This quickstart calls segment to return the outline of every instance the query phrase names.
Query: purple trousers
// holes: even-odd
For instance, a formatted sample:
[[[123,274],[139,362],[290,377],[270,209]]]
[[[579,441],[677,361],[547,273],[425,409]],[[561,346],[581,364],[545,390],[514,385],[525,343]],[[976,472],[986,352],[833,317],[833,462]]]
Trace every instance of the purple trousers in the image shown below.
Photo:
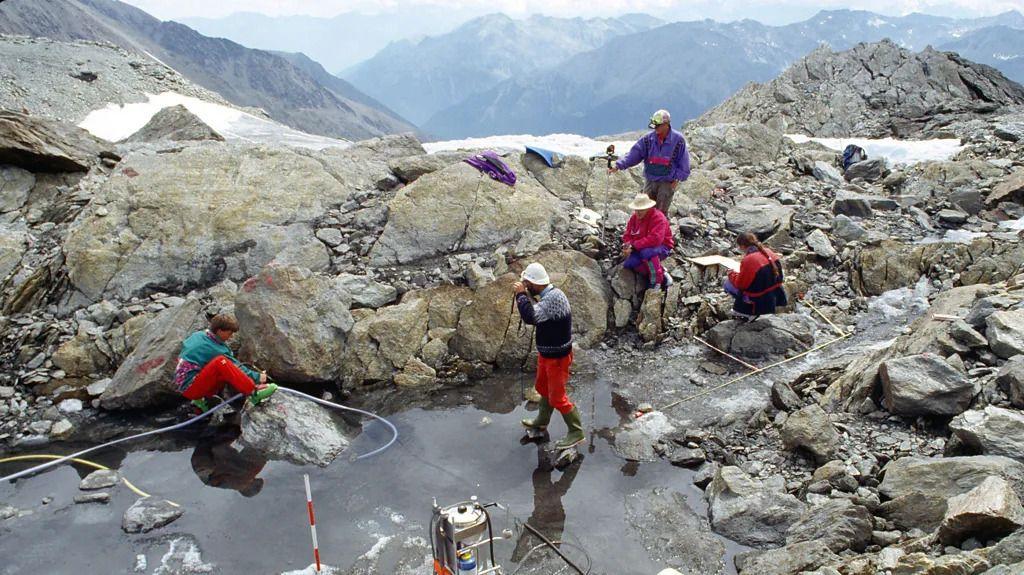
[[[623,263],[624,268],[632,270],[637,273],[648,278],[649,285],[658,285],[662,283],[664,279],[664,269],[661,264],[661,260],[670,254],[670,250],[665,245],[633,251],[630,255]]]

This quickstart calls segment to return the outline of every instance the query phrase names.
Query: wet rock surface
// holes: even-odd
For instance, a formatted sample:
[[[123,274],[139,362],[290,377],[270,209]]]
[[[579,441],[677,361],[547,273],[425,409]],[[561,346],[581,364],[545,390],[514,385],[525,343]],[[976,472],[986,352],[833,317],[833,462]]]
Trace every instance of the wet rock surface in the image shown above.
[[[313,464],[323,467],[328,465],[349,446],[349,439],[345,431],[344,424],[337,421],[327,408],[284,392],[279,391],[258,406],[246,405],[242,411],[241,434],[238,440],[239,445],[257,450],[270,459],[280,459],[302,465]]]

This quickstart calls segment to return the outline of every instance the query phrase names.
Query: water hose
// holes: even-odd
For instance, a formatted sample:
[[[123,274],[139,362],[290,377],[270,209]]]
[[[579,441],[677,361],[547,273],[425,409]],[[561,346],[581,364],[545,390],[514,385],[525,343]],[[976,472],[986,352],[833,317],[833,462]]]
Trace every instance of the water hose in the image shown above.
[[[0,464],[12,462],[31,460],[60,460],[63,456],[47,454],[32,454],[28,455],[13,456],[0,459]],[[110,471],[110,468],[101,464],[88,460],[80,458],[71,458],[71,462],[87,466],[99,470],[105,470]],[[127,488],[141,497],[148,497],[151,495],[143,491],[128,480],[122,476],[121,480]],[[176,503],[168,501],[170,504],[176,507],[181,507]]]
[[[523,523],[524,528],[540,539],[543,543],[545,545],[552,549],[564,562],[572,568],[580,575],[586,575],[589,573],[584,571],[564,554],[555,544],[538,530],[528,523],[524,522]]]
[[[33,474],[69,461],[85,462],[85,460],[78,461],[82,456],[97,450],[133,440],[177,430],[188,426],[212,415],[243,396],[242,394],[237,394],[207,411],[180,423],[158,429],[136,434],[101,444],[66,456],[46,456],[54,458],[50,461],[10,475],[0,478],[0,482],[11,481]],[[394,444],[398,437],[398,430],[391,422],[371,412],[325,401],[290,388],[280,387],[279,390],[301,397],[305,398],[327,407],[361,414],[378,420],[385,424],[391,431],[393,435],[391,439],[382,446],[367,453],[360,455],[354,459],[363,459],[380,453]],[[86,462],[85,464],[98,465]],[[26,458],[32,456],[20,456]],[[1,463],[7,460],[0,460]],[[141,490],[136,491],[141,494]]]

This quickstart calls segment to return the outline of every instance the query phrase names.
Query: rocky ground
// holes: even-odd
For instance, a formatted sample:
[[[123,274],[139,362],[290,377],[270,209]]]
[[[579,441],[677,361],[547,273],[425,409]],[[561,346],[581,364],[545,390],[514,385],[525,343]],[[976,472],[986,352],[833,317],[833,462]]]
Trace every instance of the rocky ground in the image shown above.
[[[170,380],[180,341],[215,312],[234,311],[242,325],[239,353],[280,381],[347,396],[398,388],[412,394],[468,384],[496,369],[517,369],[529,359],[531,333],[511,316],[510,286],[527,262],[542,261],[573,303],[577,345],[630,362],[665,356],[665,376],[708,390],[727,381],[729,367],[691,357],[694,334],[759,366],[800,354],[843,335],[844,341],[798,368],[781,368],[773,388],[749,406],[697,421],[672,410],[625,418],[615,446],[625,460],[661,458],[698,470],[694,479],[704,489],[710,513],[696,522],[756,550],[737,558],[737,569],[749,574],[1014,573],[1024,568],[1024,465],[1024,273],[1024,174],[1022,97],[1011,91],[999,107],[959,107],[942,118],[942,131],[960,137],[964,148],[954,159],[902,166],[874,157],[841,173],[833,151],[813,143],[797,145],[767,124],[735,122],[686,127],[695,169],[670,213],[679,244],[666,266],[676,281],[668,291],[643,291],[631,272],[618,269],[619,233],[642,177],[635,171],[607,175],[603,162],[570,157],[553,169],[534,156],[516,153],[504,158],[519,176],[515,188],[491,180],[461,161],[464,154],[427,154],[412,136],[394,136],[321,151],[182,139],[181,133],[210,135],[187,116],[156,122],[130,141],[114,146],[70,125],[12,110],[0,115],[0,440],[13,450],[87,437],[100,413],[164,409],[179,402]],[[730,299],[719,292],[719,276],[690,264],[684,257],[731,252],[734,236],[752,230],[783,256],[792,308],[745,326],[729,320]],[[894,337],[875,334],[860,322],[870,313],[916,318]],[[629,414],[656,394],[634,391],[626,373],[618,394]],[[916,309],[877,297],[906,287],[918,290]],[[597,227],[575,217],[582,207],[603,215]]]

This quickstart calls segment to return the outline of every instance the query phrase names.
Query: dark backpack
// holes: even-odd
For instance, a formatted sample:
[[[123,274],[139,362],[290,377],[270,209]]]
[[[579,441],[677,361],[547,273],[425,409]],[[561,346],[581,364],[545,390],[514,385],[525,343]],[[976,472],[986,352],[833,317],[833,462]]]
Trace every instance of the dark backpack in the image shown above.
[[[851,165],[867,160],[867,155],[864,149],[854,144],[849,144],[844,150],[842,156],[842,167],[845,172]]]

